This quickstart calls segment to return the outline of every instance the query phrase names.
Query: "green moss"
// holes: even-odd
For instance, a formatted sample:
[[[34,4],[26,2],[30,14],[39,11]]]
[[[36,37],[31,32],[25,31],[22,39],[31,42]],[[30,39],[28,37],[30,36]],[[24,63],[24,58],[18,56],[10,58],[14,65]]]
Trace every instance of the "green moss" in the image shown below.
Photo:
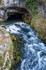
[[[2,1],[3,0],[0,0],[0,6],[2,2]]]
[[[30,24],[30,26],[34,27],[34,20],[32,20]]]
[[[26,23],[30,24],[32,19],[31,13],[25,13],[22,18],[24,19],[22,20]]]
[[[46,36],[42,36],[44,35],[38,33],[38,37],[45,43],[46,43]]]
[[[29,24],[29,20],[27,20],[24,16],[23,20],[24,22]]]
[[[17,58],[16,63],[16,64],[21,61],[21,57],[19,56],[17,56],[16,60]]]
[[[11,64],[12,64],[10,69],[8,70],[13,70],[14,69],[15,61],[13,60]]]
[[[11,40],[10,42],[10,46],[9,53],[10,54],[12,61],[13,59],[13,44]]]
[[[13,42],[14,50],[13,52],[14,58],[15,63],[18,64],[21,60],[21,54],[20,56],[22,45],[23,47],[24,41],[22,40],[23,39],[19,37],[14,35],[15,36],[11,35],[11,38]]]
[[[43,40],[43,42],[45,42],[46,44],[46,19],[44,19],[39,16],[35,16],[35,18],[33,18],[31,24],[30,24],[33,29],[35,29],[36,32],[37,30],[38,36],[39,38]]]
[[[1,29],[4,34],[8,32],[6,31],[4,27],[3,29]]]
[[[26,0],[26,3],[28,7],[31,11],[32,12],[32,16],[34,16],[37,12],[37,4],[36,0]]]
[[[7,61],[6,64],[6,66],[9,66],[9,61]]]
[[[4,19],[2,20],[0,20],[0,23],[2,23],[7,20]]]
[[[4,56],[0,56],[0,66],[2,66],[4,62]]]

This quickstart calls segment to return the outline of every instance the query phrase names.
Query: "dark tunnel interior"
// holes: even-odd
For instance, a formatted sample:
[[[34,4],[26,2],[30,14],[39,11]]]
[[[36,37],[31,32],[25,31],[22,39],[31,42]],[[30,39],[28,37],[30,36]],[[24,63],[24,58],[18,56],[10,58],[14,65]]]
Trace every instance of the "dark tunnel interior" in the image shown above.
[[[13,21],[14,20],[19,21],[23,21],[22,16],[24,15],[22,13],[18,13],[10,14],[10,16],[8,12],[8,17],[7,21]]]

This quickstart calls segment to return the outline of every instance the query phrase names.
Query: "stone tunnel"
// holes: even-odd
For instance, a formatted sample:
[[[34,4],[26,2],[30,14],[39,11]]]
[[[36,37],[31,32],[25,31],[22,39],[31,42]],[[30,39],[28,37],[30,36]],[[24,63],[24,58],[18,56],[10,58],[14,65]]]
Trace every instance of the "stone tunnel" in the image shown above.
[[[7,2],[8,0],[4,0],[4,3],[1,7],[0,5],[0,20],[5,20],[3,21],[10,20],[21,20],[25,22],[30,23],[31,21],[31,13],[28,9],[26,5],[25,1],[15,0],[12,1],[12,0],[9,2]],[[6,1],[6,4],[5,2]]]

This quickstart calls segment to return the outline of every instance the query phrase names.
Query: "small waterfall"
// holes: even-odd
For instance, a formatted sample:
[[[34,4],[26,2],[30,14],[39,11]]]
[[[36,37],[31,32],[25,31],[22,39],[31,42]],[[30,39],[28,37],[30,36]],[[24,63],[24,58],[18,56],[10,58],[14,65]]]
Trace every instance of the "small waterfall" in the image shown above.
[[[15,23],[6,26],[6,29],[9,33],[11,33],[11,34],[15,34],[15,35],[22,36],[22,38],[26,42],[24,43],[24,51],[23,50],[24,54],[22,55],[23,56],[22,62],[21,62],[21,70],[46,70],[46,45],[38,37],[37,33],[32,28],[30,28],[30,26],[27,24],[23,22],[15,22]],[[25,52],[24,51],[25,51]]]

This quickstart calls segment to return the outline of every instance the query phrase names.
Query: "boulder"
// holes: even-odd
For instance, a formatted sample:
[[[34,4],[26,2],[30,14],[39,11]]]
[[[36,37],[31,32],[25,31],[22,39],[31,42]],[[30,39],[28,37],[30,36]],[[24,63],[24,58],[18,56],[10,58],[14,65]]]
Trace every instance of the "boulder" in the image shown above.
[[[31,27],[33,28],[37,31],[39,38],[41,38],[43,41],[44,42],[46,43],[46,0],[37,0],[38,12],[32,20],[31,23]]]
[[[33,19],[31,23],[31,27],[36,30],[37,34],[38,32],[38,37],[44,41],[42,42],[45,42],[46,44],[46,19],[40,18],[36,19]]]
[[[9,33],[5,30],[6,29],[0,26],[0,70],[9,70],[11,67],[12,62],[13,58],[13,48],[12,41],[11,41]]]
[[[46,0],[37,0],[37,7],[38,5],[39,14],[40,14],[42,18],[46,18]]]

